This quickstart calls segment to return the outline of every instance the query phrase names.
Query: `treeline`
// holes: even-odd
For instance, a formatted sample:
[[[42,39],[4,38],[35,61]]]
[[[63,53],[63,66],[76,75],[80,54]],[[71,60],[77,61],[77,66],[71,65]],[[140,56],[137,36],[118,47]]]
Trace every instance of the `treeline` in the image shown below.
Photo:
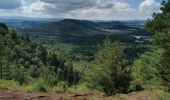
[[[95,55],[94,61],[89,62],[87,61],[76,61],[73,59],[68,58],[61,53],[52,50],[48,50],[43,46],[30,40],[28,36],[24,37],[22,36],[18,36],[14,31],[8,30],[5,24],[0,24],[0,69],[1,79],[10,80],[14,80],[18,82],[22,85],[29,84],[36,81],[41,82],[36,86],[40,87],[36,90],[45,92],[48,91],[47,87],[55,87],[55,89],[63,88],[65,93],[70,86],[76,88],[81,87],[82,91],[87,88],[92,89],[98,90],[104,92],[108,95],[113,95],[117,93],[128,93],[132,91],[151,90],[162,90],[170,92],[170,40],[170,1],[163,1],[161,9],[161,13],[153,13],[153,19],[148,20],[145,26],[148,31],[154,33],[153,38],[153,43],[148,50],[130,63],[129,62],[130,59],[125,52],[127,47],[124,43],[116,42],[112,43],[108,37],[100,47]]]

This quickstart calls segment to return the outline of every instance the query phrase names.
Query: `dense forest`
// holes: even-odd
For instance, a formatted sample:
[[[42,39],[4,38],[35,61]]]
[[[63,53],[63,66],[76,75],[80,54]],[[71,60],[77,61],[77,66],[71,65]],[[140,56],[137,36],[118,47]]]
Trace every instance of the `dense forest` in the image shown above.
[[[35,27],[25,28],[20,27],[16,26],[16,30],[18,34],[25,35],[29,35],[30,38],[44,45],[47,45],[47,48],[54,49],[52,50],[60,51],[69,56],[73,59],[82,60],[93,61],[96,51],[98,51],[98,45],[102,44],[104,40],[108,37],[110,38],[112,42],[117,41],[118,41],[122,42],[131,47],[131,48],[128,48],[128,50],[132,49],[134,50],[137,46],[142,49],[144,49],[145,48],[140,45],[143,45],[150,44],[150,39],[151,33],[146,31],[147,30],[143,29],[143,25],[140,25],[140,22],[136,21],[128,22],[123,21],[99,22],[83,20],[67,19],[63,19],[63,20],[55,22],[41,24],[41,25]],[[133,56],[141,52],[137,49],[135,53],[134,51]],[[8,26],[11,27],[11,24],[7,23]],[[32,22],[35,23],[40,23],[38,22]],[[144,21],[141,22],[144,23]]]
[[[99,45],[95,42],[95,49],[91,55],[93,57],[90,59],[82,59],[84,56],[79,57],[81,58],[70,56],[71,52],[66,48],[64,48],[68,50],[58,50],[55,44],[50,45],[51,42],[43,44],[36,41],[35,42],[36,38],[30,38],[29,34],[19,34],[13,30],[9,29],[4,23],[0,23],[0,89],[8,89],[6,90],[22,88],[25,92],[65,92],[90,91],[97,91],[104,92],[107,96],[114,95],[120,93],[128,93],[137,91],[150,90],[158,90],[163,91],[169,93],[170,91],[170,23],[170,1],[163,1],[160,10],[162,11],[159,13],[154,13],[152,19],[146,21],[145,28],[148,32],[152,33],[152,37],[150,42],[142,43],[141,44],[131,43],[129,44],[122,41],[112,41],[114,40],[111,36],[104,35],[105,40]],[[99,31],[95,29],[84,29],[88,26],[76,26],[78,33],[83,31],[84,33],[96,36],[97,32],[101,35]],[[57,24],[57,29],[52,31],[51,33],[61,30],[60,24],[68,23],[71,20],[65,20]],[[41,32],[42,25],[41,28],[37,27],[33,31],[39,31],[40,34]],[[67,28],[68,29],[62,29],[63,33],[72,30]],[[43,27],[46,31],[50,31],[45,24]],[[52,23],[50,26],[52,29],[56,23]],[[116,27],[126,28],[126,26],[118,26]],[[100,27],[105,25],[99,23]],[[74,24],[69,26],[75,26]],[[47,42],[48,38],[47,40],[43,42]],[[84,43],[80,43],[80,45]],[[87,45],[91,43],[85,44]]]

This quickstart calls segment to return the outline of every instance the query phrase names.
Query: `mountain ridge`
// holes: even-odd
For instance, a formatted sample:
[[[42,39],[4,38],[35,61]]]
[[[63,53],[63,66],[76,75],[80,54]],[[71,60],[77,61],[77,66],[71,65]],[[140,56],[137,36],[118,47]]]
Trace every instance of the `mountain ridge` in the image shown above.
[[[103,32],[107,33],[108,32],[104,31],[105,29],[112,30],[124,30],[133,29],[133,28],[129,26],[124,24],[124,23],[119,21],[103,22],[95,22],[86,20],[82,20],[68,19],[64,19],[58,22],[46,23],[32,29],[39,31],[43,29],[43,30],[48,31],[50,30],[50,32],[60,33],[64,34],[65,33],[91,33],[89,32],[94,33],[99,33]],[[49,29],[54,29],[52,30]]]

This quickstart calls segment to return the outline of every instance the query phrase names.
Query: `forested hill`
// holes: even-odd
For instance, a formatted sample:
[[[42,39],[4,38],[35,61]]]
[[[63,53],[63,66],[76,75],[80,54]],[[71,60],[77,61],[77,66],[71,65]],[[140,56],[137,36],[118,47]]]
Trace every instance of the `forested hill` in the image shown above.
[[[103,32],[103,29],[110,29],[119,30],[123,30],[134,29],[131,27],[126,25],[122,22],[118,21],[104,22],[97,22],[82,20],[69,19],[66,19],[62,20],[58,22],[48,23],[48,24],[46,23],[37,27],[33,28],[36,30],[42,31],[43,30],[47,32],[52,32],[65,34],[64,33],[75,33],[84,34],[82,33],[86,34],[89,33],[91,34],[98,33],[98,34]]]
[[[88,35],[93,34],[97,34],[101,32],[101,31],[96,29],[96,23],[95,23],[88,21],[74,20],[70,19],[67,19],[57,22],[43,24],[37,27],[33,28],[33,30],[38,31],[48,32],[50,35],[50,33],[61,34],[85,34],[87,35],[90,34]]]
[[[67,62],[68,63],[64,56],[56,51],[56,52],[49,51],[40,44],[37,43],[30,40],[31,39],[27,36],[23,37],[24,36],[18,36],[15,31],[8,30],[7,26],[1,22],[0,27],[0,78],[3,79],[10,80],[14,80],[20,83],[21,84],[32,82],[33,79],[38,78],[45,79],[47,84],[49,85],[53,85],[54,84],[60,80],[67,80],[70,84],[74,82],[75,84],[76,80],[76,76],[75,75],[73,81],[73,73],[76,75],[73,70],[72,66],[68,64],[67,66],[63,63]]]
[[[77,20],[73,19],[72,19],[64,19],[64,20],[53,22],[45,23],[35,27],[31,28],[17,28],[18,33],[22,33],[24,35],[28,34],[31,38],[43,44],[56,44],[61,43],[81,45],[85,44],[88,45],[96,45],[103,42],[104,39],[108,36],[114,41],[119,41],[127,43],[136,44],[134,36],[138,36],[141,37],[145,36],[149,36],[152,35],[145,30],[144,30],[142,25],[140,24],[143,22],[133,21],[129,22],[121,21],[103,21],[105,22],[99,21]]]

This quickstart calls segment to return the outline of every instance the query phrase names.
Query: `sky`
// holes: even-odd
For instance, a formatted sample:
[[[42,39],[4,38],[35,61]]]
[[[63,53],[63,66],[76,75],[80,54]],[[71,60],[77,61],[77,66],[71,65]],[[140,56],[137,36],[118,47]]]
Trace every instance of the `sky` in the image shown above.
[[[0,16],[12,16],[10,17],[17,16],[33,17],[40,18],[67,18],[76,19],[95,20],[142,20],[150,18],[153,12],[160,12],[159,8],[160,8],[162,0],[0,0]]]

